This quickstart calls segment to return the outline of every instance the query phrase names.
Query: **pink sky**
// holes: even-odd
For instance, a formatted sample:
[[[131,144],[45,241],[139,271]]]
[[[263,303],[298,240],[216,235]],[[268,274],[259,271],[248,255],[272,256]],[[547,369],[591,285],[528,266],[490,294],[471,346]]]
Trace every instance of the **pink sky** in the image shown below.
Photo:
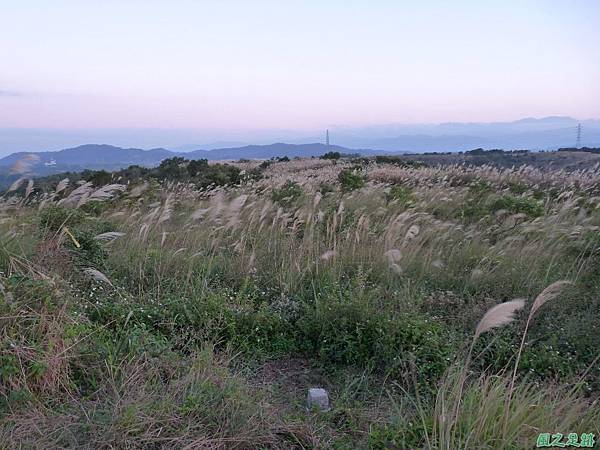
[[[512,120],[527,116],[568,115],[579,118],[600,118],[600,3],[592,1],[426,1],[422,2],[366,1],[247,2],[177,1],[81,2],[61,0],[47,2],[39,1],[14,2],[3,6],[0,21],[0,127],[95,128],[157,127],[162,128],[270,128],[319,129],[333,125],[355,125],[397,122],[484,121]]]

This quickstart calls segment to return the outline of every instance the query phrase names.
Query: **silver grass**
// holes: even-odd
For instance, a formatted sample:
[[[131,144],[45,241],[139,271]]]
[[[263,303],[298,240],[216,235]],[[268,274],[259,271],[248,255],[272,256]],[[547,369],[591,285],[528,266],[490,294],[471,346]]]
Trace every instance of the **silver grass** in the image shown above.
[[[130,191],[129,196],[133,198],[138,197],[149,188],[149,184],[148,182],[144,182],[144,183],[135,187]]]
[[[188,249],[185,247],[181,248],[180,248],[173,253],[173,256],[175,256],[183,252]]]
[[[146,223],[143,223],[140,228],[139,232],[138,237],[140,240],[145,241],[147,238],[149,231],[150,226]]]
[[[384,255],[387,259],[390,264],[395,263],[397,263],[402,257],[402,253],[397,249],[390,249],[384,253]]]
[[[210,208],[199,208],[201,209],[197,209],[191,216],[191,219],[196,220],[202,219],[206,214],[206,213],[210,211]]]
[[[321,201],[322,195],[320,192],[317,192],[314,197],[313,200],[313,208],[317,208],[316,207],[319,203]]]
[[[102,201],[107,200],[113,197],[115,193],[119,192],[123,192],[126,188],[126,186],[122,184],[109,184],[111,185],[106,185],[94,191],[87,197],[85,199],[82,204],[92,201]]]
[[[405,241],[409,241],[413,239],[418,235],[420,231],[420,227],[418,225],[414,224],[409,227],[405,236]]]
[[[397,275],[402,275],[403,272],[402,267],[395,263],[391,263],[393,264],[390,264],[390,269]]]
[[[95,239],[101,241],[113,241],[116,239],[125,235],[125,233],[121,232],[104,232],[106,233],[102,233],[95,236]]]
[[[55,188],[55,193],[57,194],[61,192],[67,188],[69,183],[69,178],[64,178],[58,183],[56,189]]]
[[[559,296],[564,289],[566,287],[573,284],[572,282],[565,280],[561,280],[553,283],[544,289],[535,299],[532,306],[530,313],[530,318],[546,303],[554,299]]]
[[[525,303],[524,299],[516,299],[511,301],[499,304],[489,309],[480,321],[475,331],[474,340],[478,338],[483,333],[493,328],[499,327],[509,323],[514,320],[514,313],[518,310],[523,308]]]
[[[93,184],[90,182],[85,182],[74,190],[66,197],[58,202],[58,205],[71,206],[75,206],[79,204],[83,199],[89,196],[93,189]]]
[[[162,212],[156,224],[160,224],[167,221],[171,218],[172,209],[171,202],[171,196],[169,195],[165,200]]]
[[[11,192],[16,190],[19,189],[19,188],[25,180],[26,179],[25,177],[21,177],[13,182],[8,189],[7,192]]]
[[[29,197],[33,190],[34,184],[34,183],[33,179],[29,179],[26,189],[25,195],[25,199]]]
[[[84,269],[83,268],[83,272],[94,280],[103,282],[109,284],[110,286],[114,286],[113,285],[106,275],[99,271],[99,270],[89,267]]]
[[[336,254],[337,253],[333,250],[328,250],[320,256],[320,259],[324,261],[327,261],[334,257]]]
[[[437,269],[441,269],[445,267],[445,265],[443,261],[439,259],[437,259],[431,263],[432,267],[436,268]]]

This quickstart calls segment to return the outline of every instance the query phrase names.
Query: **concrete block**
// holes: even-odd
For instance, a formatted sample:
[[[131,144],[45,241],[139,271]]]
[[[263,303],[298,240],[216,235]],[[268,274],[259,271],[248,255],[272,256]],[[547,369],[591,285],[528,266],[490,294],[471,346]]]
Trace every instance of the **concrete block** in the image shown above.
[[[321,411],[330,411],[330,406],[329,397],[327,391],[321,388],[310,388],[308,392],[307,401],[307,406],[308,410],[312,410],[313,408],[317,408]]]

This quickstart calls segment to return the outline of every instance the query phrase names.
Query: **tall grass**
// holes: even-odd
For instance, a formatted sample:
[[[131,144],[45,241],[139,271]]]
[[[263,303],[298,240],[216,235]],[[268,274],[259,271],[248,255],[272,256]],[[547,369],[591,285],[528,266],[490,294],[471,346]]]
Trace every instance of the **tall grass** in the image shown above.
[[[390,447],[448,449],[529,447],[538,432],[595,432],[598,423],[596,311],[599,295],[597,170],[573,174],[529,169],[399,167],[386,164],[365,164],[366,186],[348,192],[337,182],[339,171],[354,167],[345,161],[303,160],[269,165],[260,181],[203,189],[168,181],[96,186],[87,181],[76,185],[62,179],[51,192],[41,193],[23,181],[0,199],[0,290],[2,438],[22,446],[233,448]],[[329,415],[308,415],[302,406],[304,391],[314,382],[331,387],[333,410]],[[357,370],[364,374],[351,384],[361,402],[346,394],[345,379]],[[277,367],[265,384],[257,384],[251,372]],[[286,390],[303,393],[286,405],[282,399]],[[393,188],[408,199],[403,201],[390,197]],[[240,163],[248,171],[259,163]]]

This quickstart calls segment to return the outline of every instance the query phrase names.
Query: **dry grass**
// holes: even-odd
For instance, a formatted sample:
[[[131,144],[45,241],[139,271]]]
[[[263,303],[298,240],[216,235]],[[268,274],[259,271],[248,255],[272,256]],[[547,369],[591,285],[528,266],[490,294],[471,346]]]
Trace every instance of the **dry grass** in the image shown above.
[[[598,367],[585,367],[592,344],[581,344],[569,357],[580,365],[558,383],[553,377],[526,379],[520,369],[538,356],[534,351],[551,327],[542,312],[549,309],[567,321],[572,314],[593,310],[600,285],[596,281],[600,197],[598,169],[572,172],[457,166],[412,168],[366,164],[367,186],[345,193],[337,185],[338,172],[353,164],[312,159],[271,164],[260,181],[199,190],[188,184],[171,182],[94,186],[88,181],[75,186],[63,179],[51,193],[41,194],[23,181],[0,199],[0,296],[3,302],[2,356],[15,361],[16,372],[0,382],[5,401],[17,391],[31,394],[24,404],[11,400],[0,435],[7,447],[168,448],[272,448],[365,447],[374,442],[376,426],[388,427],[403,438],[405,448],[526,448],[540,431],[598,431],[599,407],[569,383],[583,373],[593,375]],[[329,326],[337,328],[319,342],[314,361],[341,371],[364,370],[365,376],[338,382],[332,415],[307,417],[301,399],[283,408],[268,384],[256,386],[246,374],[245,358],[294,358],[310,337],[300,333],[307,329],[319,334]],[[72,230],[72,240],[65,233],[40,231],[38,215],[53,205],[85,212],[83,225],[71,225],[68,213],[58,229]],[[302,195],[289,202],[274,202],[271,192],[291,180],[302,186]],[[40,282],[49,283],[41,291],[14,299],[22,280]],[[363,356],[374,348],[390,352],[389,365],[381,367]],[[410,203],[390,197],[392,185],[400,185],[410,192]],[[401,347],[389,336],[398,330],[406,333],[411,344]],[[333,356],[346,352],[353,368],[343,367]],[[394,425],[392,403],[398,404],[398,415],[412,418]],[[515,314],[529,303],[520,298],[534,299],[527,317]],[[409,389],[411,375],[418,379],[417,398]],[[440,357],[434,352],[446,344],[454,352]],[[44,306],[44,292],[55,292],[49,307]],[[423,366],[415,366],[415,355],[425,351]],[[86,389],[79,370],[95,381]],[[232,348],[243,353],[239,360],[228,358]],[[254,169],[258,162],[239,163],[244,170]],[[476,371],[476,363],[486,358],[486,370]],[[503,355],[497,342],[512,346]],[[568,297],[567,285],[581,298]],[[447,332],[430,341],[438,328]],[[465,346],[473,342],[465,362]],[[383,405],[374,415],[372,405]],[[464,339],[475,329],[472,341]]]

